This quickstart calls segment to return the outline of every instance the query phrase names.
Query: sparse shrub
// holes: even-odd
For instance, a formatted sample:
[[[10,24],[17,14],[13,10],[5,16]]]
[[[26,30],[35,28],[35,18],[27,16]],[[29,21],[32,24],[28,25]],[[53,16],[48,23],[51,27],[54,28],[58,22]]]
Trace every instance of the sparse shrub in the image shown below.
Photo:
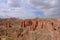
[[[6,34],[6,30],[4,28],[0,28],[0,33],[1,35],[5,35]]]
[[[14,38],[11,38],[7,37],[6,40],[14,40]]]

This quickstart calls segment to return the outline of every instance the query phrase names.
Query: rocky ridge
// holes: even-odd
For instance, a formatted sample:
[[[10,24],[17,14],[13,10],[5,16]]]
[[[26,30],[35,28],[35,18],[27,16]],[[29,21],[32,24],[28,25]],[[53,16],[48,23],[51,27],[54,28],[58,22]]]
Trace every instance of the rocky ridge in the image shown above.
[[[46,36],[47,38],[45,40],[60,40],[60,19],[42,19],[40,18],[30,19],[21,20],[19,19],[20,20],[16,19],[11,18],[13,19],[4,19],[2,20],[4,21],[0,20],[0,36],[4,35],[2,36],[6,35],[5,36],[18,38],[22,40],[25,38],[26,38],[26,40],[41,40],[39,39],[41,37],[37,35],[41,35],[42,38],[45,38],[44,36]],[[48,34],[50,36],[49,39],[48,38]],[[38,36],[39,38],[37,38]],[[40,39],[42,40],[44,39]],[[2,31],[4,32],[1,32]],[[36,38],[37,39],[35,39],[35,38]]]

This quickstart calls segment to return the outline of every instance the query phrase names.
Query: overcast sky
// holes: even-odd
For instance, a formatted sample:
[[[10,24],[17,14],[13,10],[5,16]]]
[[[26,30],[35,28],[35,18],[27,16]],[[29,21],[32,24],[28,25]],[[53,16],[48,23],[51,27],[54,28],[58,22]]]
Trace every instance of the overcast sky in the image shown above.
[[[60,0],[0,0],[0,17],[3,18],[11,17],[24,18],[33,18],[37,17],[48,18],[52,17],[53,18],[60,18]]]

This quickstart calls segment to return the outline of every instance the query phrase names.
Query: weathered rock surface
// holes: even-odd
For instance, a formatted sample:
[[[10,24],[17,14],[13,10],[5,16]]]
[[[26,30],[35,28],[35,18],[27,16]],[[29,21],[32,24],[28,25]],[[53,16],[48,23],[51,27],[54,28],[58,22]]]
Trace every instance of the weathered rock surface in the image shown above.
[[[21,28],[28,27],[29,27],[29,30],[32,31],[33,31],[39,28],[40,29],[46,29],[51,30],[55,30],[59,28],[60,28],[59,25],[60,27],[60,20],[58,19],[41,19],[37,18],[35,19],[29,19],[23,20],[20,22],[20,26]],[[12,24],[8,22],[4,24],[4,27],[7,28],[14,27],[11,25]],[[11,19],[10,18],[10,20],[11,20]],[[9,21],[9,20],[8,19],[8,21]]]
[[[44,20],[38,19],[32,19],[28,20],[25,20],[20,23],[20,26],[23,27],[23,28],[28,26],[29,28],[30,26],[30,30],[35,30],[37,28],[43,29],[54,30],[55,26],[55,25],[60,26],[60,21],[56,20],[58,19],[55,20],[51,19],[53,20],[43,19]]]
[[[37,18],[35,19],[30,19],[22,20],[14,19],[10,19],[6,20],[8,19],[4,19],[2,20],[4,21],[0,20],[0,37],[3,36],[5,36],[15,38],[19,40],[60,40],[60,19],[41,19]]]

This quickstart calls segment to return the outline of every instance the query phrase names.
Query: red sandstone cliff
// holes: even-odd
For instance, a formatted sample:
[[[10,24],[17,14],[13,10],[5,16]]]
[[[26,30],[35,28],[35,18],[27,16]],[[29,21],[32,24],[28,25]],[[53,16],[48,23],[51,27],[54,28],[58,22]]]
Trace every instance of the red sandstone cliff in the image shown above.
[[[23,28],[28,26],[29,28],[30,26],[30,30],[35,30],[37,28],[43,29],[54,30],[55,26],[55,25],[60,26],[60,21],[59,21],[56,19],[50,19],[52,20],[45,19],[41,20],[43,19],[32,19],[28,20],[25,20],[20,23],[20,26]]]
[[[39,19],[39,18],[35,18],[35,19],[26,19],[26,20],[21,20],[19,19],[19,20],[18,19],[3,19],[3,20],[0,20],[0,36],[2,36],[2,35],[4,36],[4,35],[9,37],[14,37],[14,38],[17,38],[18,37],[19,39],[23,40],[23,38],[26,38],[27,40],[36,40],[41,37],[40,36],[46,39],[46,36],[47,38],[49,37],[50,38],[49,40],[56,40],[55,38],[57,38],[57,40],[60,40],[60,19]],[[41,40],[43,40],[42,38]],[[34,38],[34,37],[36,37]],[[33,38],[34,38],[34,39]],[[35,38],[36,38],[36,39]],[[40,40],[40,39],[39,39]]]
[[[36,19],[26,19],[26,20],[22,20],[19,24],[21,28],[24,28],[24,27],[29,27],[29,29],[31,31],[35,30],[34,30],[39,28],[39,29],[48,29],[48,30],[53,30],[58,27],[57,26],[60,26],[60,20],[59,19],[39,19],[39,18],[36,18]],[[9,28],[12,27],[11,23],[8,22],[3,24],[5,28]],[[11,20],[11,19],[10,19]],[[56,26],[56,27],[55,27]]]

